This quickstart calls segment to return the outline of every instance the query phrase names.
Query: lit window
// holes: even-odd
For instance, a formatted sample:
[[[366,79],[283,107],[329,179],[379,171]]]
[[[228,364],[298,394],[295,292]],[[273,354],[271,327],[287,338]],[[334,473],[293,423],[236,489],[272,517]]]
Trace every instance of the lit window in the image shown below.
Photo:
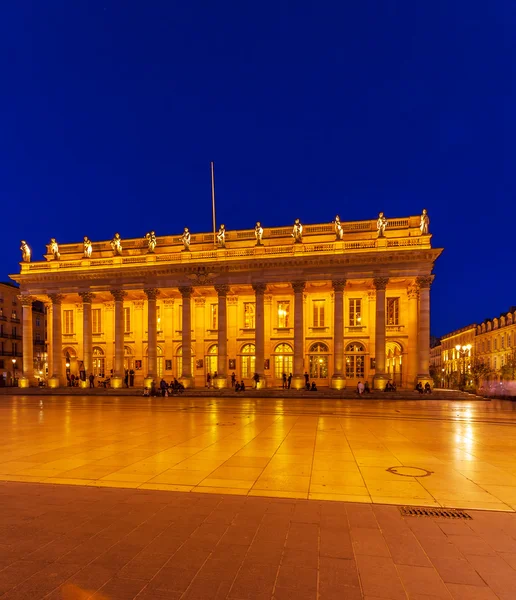
[[[313,300],[313,327],[325,327],[325,300]]]
[[[284,373],[287,377],[293,372],[293,352],[292,347],[288,344],[283,343],[277,345],[275,349],[274,366],[275,378],[282,380]]]
[[[63,334],[74,334],[74,319],[73,310],[63,310]]]
[[[349,379],[360,379],[364,378],[365,366],[365,349],[362,344],[356,342],[349,344],[346,348],[346,353],[345,357],[346,365],[346,377]]]
[[[278,328],[288,328],[289,326],[290,302],[291,301],[278,301],[278,308],[277,312],[278,316]]]
[[[495,352],[497,349],[497,340],[495,337],[493,345]]]
[[[125,307],[124,305],[124,333],[130,333],[131,331],[131,314],[130,307]]]
[[[209,329],[216,330],[218,326],[217,323],[218,306],[216,303],[210,305],[210,325]]]
[[[349,299],[349,326],[361,326],[361,299]]]
[[[101,313],[101,309],[99,308],[94,308],[96,309],[92,309],[92,333],[95,334],[99,334],[102,332]]]
[[[247,344],[242,347],[241,353],[241,378],[250,378],[254,375],[255,371],[255,344]]]
[[[399,325],[399,298],[387,298],[387,325]]]
[[[16,310],[13,310],[12,313],[11,318],[13,319],[17,319],[17,314]]]
[[[502,335],[501,340],[501,349],[504,349],[505,345],[505,335]]]
[[[255,302],[244,302],[244,328],[251,329],[255,328]]]

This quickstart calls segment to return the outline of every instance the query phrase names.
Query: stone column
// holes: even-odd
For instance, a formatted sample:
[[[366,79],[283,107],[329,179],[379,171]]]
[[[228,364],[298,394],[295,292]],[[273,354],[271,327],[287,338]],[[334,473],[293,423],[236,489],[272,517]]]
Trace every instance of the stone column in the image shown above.
[[[179,290],[182,296],[182,371],[180,379],[181,383],[187,388],[194,386],[194,380],[192,376],[191,360],[192,358],[191,313],[191,302],[192,286],[186,286],[184,287],[180,287]]]
[[[195,356],[201,358],[206,359],[205,354],[205,350],[206,314],[206,297],[194,297],[195,314],[194,321],[195,345]],[[197,387],[204,387],[205,381],[204,369],[200,370],[196,368],[193,377]]]
[[[418,370],[417,379],[423,386],[428,382],[433,387],[433,381],[429,374],[430,331],[430,289],[434,275],[417,277],[416,282],[419,289],[419,316],[418,339]]]
[[[335,389],[345,389],[344,358],[344,290],[346,283],[346,279],[341,280],[335,280],[332,282],[334,291],[334,342],[333,346],[334,358],[334,370],[331,381],[331,387]]]
[[[264,296],[267,285],[264,283],[257,283],[252,285],[255,292],[255,366],[256,372],[259,376],[258,388],[262,388],[266,386],[266,382],[264,370],[265,354],[265,323],[264,319],[265,307]]]
[[[373,387],[376,389],[384,389],[386,383],[388,378],[385,374],[386,352],[386,319],[385,315],[386,305],[386,289],[389,279],[386,277],[376,277],[373,282],[376,289],[376,308],[375,331],[375,374],[373,380]]]
[[[114,299],[115,335],[115,356],[113,374],[111,381],[111,387],[118,389],[123,387],[123,370],[124,348],[124,313],[123,300],[127,293],[122,290],[112,290],[111,293]]]
[[[82,298],[83,304],[83,357],[86,380],[80,382],[81,387],[85,388],[89,386],[88,378],[92,371],[92,304],[95,294],[88,292],[79,292],[79,296]]]
[[[407,351],[408,355],[407,376],[407,380],[409,387],[415,387],[417,380],[417,376],[419,363],[418,358],[418,307],[419,289],[416,284],[412,284],[407,288],[408,308],[408,347]]]
[[[217,376],[214,380],[214,387],[221,389],[227,387],[227,364],[228,360],[227,353],[227,295],[229,291],[229,285],[225,284],[214,285],[218,295],[218,345]]]
[[[305,287],[305,281],[295,281],[291,283],[294,291],[294,372],[291,386],[295,389],[302,389],[305,384],[303,369],[304,326],[303,319],[303,294]]]
[[[59,294],[51,294],[50,297],[52,304],[52,375],[48,382],[49,387],[56,388],[64,383],[62,348],[62,319],[61,304],[64,296]]]
[[[148,320],[147,328],[148,332],[148,371],[147,375],[144,379],[144,387],[152,388],[152,382],[156,382],[157,376],[157,316],[156,301],[159,294],[159,289],[153,288],[148,289],[144,289],[144,291],[147,296]]]
[[[33,345],[33,331],[32,304],[35,298],[28,295],[20,295],[18,298],[22,305],[22,351],[23,355],[22,362],[22,375],[18,381],[19,387],[25,388],[34,383],[34,368]]]

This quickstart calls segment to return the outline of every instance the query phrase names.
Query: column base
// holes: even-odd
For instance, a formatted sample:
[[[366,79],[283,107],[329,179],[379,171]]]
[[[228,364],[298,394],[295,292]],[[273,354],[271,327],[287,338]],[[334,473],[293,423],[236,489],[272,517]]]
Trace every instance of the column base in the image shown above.
[[[300,390],[305,388],[305,379],[304,375],[293,375],[291,383],[291,389],[293,389]]]
[[[143,379],[143,387],[145,388],[152,389],[153,383],[155,386],[155,379],[153,376],[149,375]]]
[[[191,376],[183,376],[179,378],[180,383],[186,388],[184,389],[194,388],[195,386],[195,382],[193,377]]]
[[[341,390],[345,389],[346,385],[346,380],[345,376],[341,375],[333,375],[331,379],[330,386],[332,389]]]
[[[260,375],[260,378],[257,384],[255,389],[263,389],[267,387],[267,383],[265,377],[262,375]],[[254,385],[254,382],[253,383]]]
[[[228,381],[227,376],[223,375],[218,375],[212,379],[214,389],[224,389],[228,387]]]
[[[110,384],[112,389],[121,389],[123,385],[123,379],[122,377],[118,375],[114,375],[111,379]]]
[[[375,389],[383,391],[385,388],[387,382],[390,378],[387,375],[379,373],[374,375],[373,380],[373,389]]]
[[[79,387],[83,389],[88,388],[89,388],[89,381],[87,380],[84,381],[80,379],[79,382]]]
[[[48,387],[51,388],[59,388],[61,384],[60,380],[61,379],[57,376],[54,375],[50,377],[48,381]]]
[[[29,378],[25,377],[26,376],[21,376],[18,380],[18,387],[22,388],[26,388],[30,387],[30,382]]]

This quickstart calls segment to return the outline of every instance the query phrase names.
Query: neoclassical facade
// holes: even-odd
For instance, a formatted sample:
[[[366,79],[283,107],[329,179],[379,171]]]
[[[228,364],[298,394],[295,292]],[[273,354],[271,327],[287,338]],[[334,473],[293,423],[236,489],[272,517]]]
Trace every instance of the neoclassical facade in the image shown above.
[[[249,384],[255,372],[260,376],[260,385],[280,386],[284,375],[292,374],[292,388],[304,387],[305,372],[321,386],[354,387],[360,379],[381,388],[389,378],[406,387],[429,380],[430,298],[433,265],[443,249],[432,249],[430,235],[420,229],[420,216],[391,219],[379,235],[376,221],[340,222],[338,235],[333,223],[308,225],[294,238],[291,227],[263,229],[258,237],[256,230],[225,231],[222,242],[210,233],[189,233],[188,244],[182,236],[157,236],[135,239],[105,241],[48,246],[44,261],[22,262],[20,273],[10,276],[20,284],[23,308],[24,339],[30,339],[32,301],[43,300],[48,306],[49,386],[65,385],[67,372],[110,378],[112,387],[122,387],[126,370],[134,371],[135,386],[149,385],[152,380],[179,378],[188,387],[203,387],[209,372],[218,388],[229,386],[231,374]],[[31,350],[24,342],[22,386],[35,382]]]

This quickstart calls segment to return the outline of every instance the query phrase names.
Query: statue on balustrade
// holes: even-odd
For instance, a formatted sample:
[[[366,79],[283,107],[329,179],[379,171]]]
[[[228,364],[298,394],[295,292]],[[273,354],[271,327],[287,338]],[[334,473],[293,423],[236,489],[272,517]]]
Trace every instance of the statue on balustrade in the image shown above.
[[[59,260],[60,258],[59,247],[57,242],[55,238],[51,238],[50,245],[50,252],[52,253],[54,261],[55,260]]]
[[[28,245],[26,241],[22,240],[20,249],[22,253],[22,261],[25,262],[30,262],[31,258],[31,249],[29,245]]]
[[[255,231],[256,245],[258,246],[262,246],[263,229],[260,222],[257,222],[255,227]]]
[[[380,212],[379,215],[377,222],[377,226],[378,236],[379,238],[384,237],[385,233],[385,230],[388,224],[388,222],[383,212]]]
[[[92,252],[92,243],[88,236],[84,236],[83,245],[83,256],[88,259],[91,258]]]
[[[191,237],[188,227],[185,227],[183,233],[181,237],[181,240],[184,246],[183,252],[184,251],[190,251]]]
[[[117,256],[122,254],[122,241],[119,233],[115,233],[114,237],[111,241],[111,245],[114,255]]]
[[[148,232],[145,236],[145,240],[147,241],[148,252],[150,253],[154,253],[157,242],[157,239],[154,231],[150,231],[152,232]]]
[[[216,236],[218,247],[219,248],[224,248],[226,247],[225,238],[226,234],[225,225],[221,224],[218,232]]]
[[[295,219],[295,220],[293,228],[292,236],[294,239],[294,243],[302,243],[302,237],[303,227],[299,219]]]
[[[342,240],[343,238],[343,227],[338,214],[335,218],[334,224],[335,230],[336,240]]]
[[[429,226],[430,220],[426,209],[423,209],[420,220],[420,230],[422,235],[428,235],[429,233]]]

